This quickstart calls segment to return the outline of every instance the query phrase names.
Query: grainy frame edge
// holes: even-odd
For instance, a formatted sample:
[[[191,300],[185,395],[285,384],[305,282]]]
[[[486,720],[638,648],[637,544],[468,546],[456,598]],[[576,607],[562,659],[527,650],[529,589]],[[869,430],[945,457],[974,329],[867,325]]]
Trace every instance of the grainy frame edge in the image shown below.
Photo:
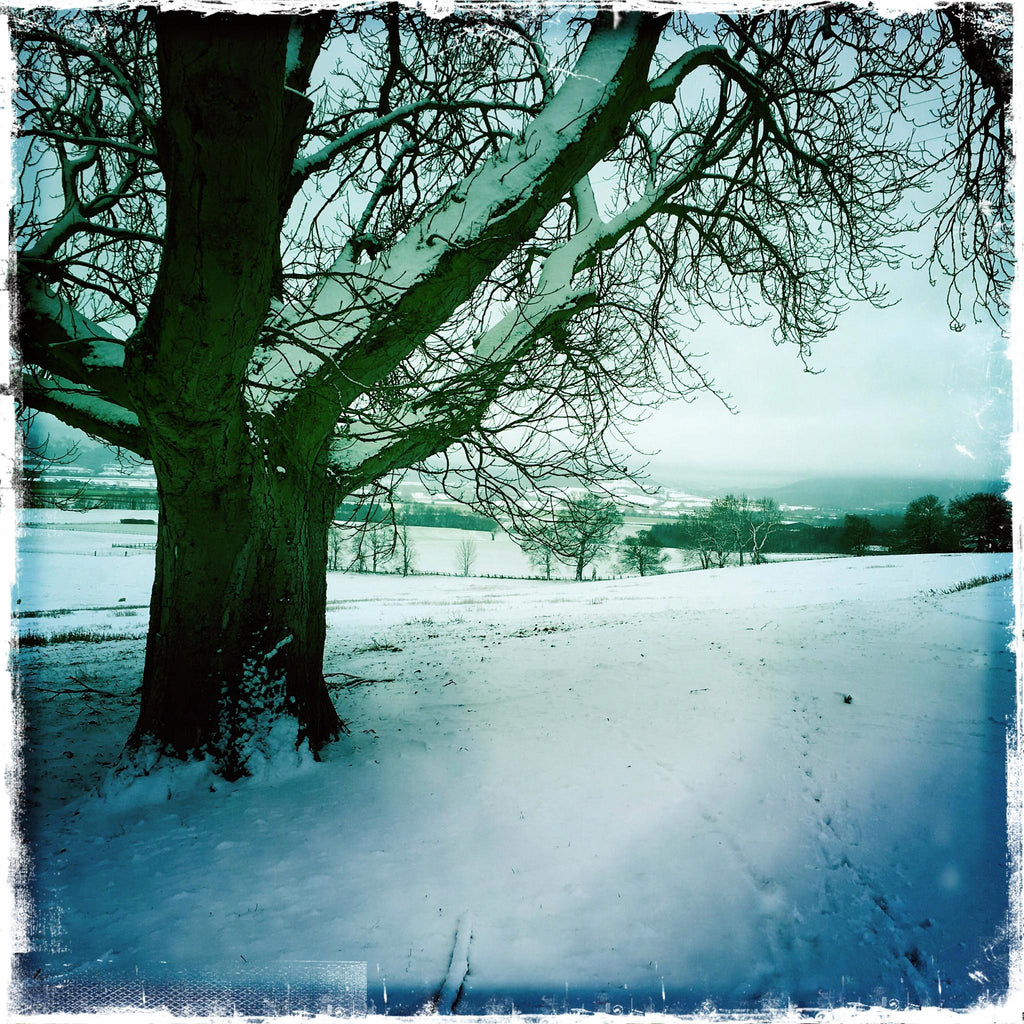
[[[997,1011],[1006,1022],[1024,1021],[1024,714],[1024,557],[1024,387],[1019,370],[1024,358],[1024,283],[1019,272],[1013,278],[1007,352],[1012,364],[1013,431],[1010,437],[1009,496],[1013,506],[1014,625],[1011,643],[1016,665],[1016,710],[1008,731],[1007,754],[1009,929],[1009,988],[1003,1004],[980,1004],[967,1010],[927,1013],[927,1022],[954,1019],[972,1024],[991,1024]],[[5,794],[0,810],[6,880],[3,896],[6,921],[0,930],[2,964],[0,1008],[8,1009],[13,951],[24,944],[28,910],[15,906],[14,883],[24,865],[25,852],[15,830],[14,800],[20,788],[22,766],[15,755],[22,719],[12,684],[12,620],[9,614],[7,630],[0,631],[0,655],[7,684],[0,695],[0,712]],[[7,357],[0,365],[0,593],[6,594],[9,613],[16,570],[16,507],[20,504],[15,471],[20,454],[11,376],[13,317],[10,286],[13,241],[8,237],[0,287],[0,328],[7,341]],[[790,8],[808,6],[805,0],[629,0],[621,3],[599,0],[594,6],[614,11],[643,10],[709,12],[767,6]],[[0,183],[6,210],[12,206],[14,121],[10,101],[14,62],[9,40],[7,8],[0,8],[3,38],[0,42],[0,130],[8,140],[8,165]],[[302,13],[328,5],[304,0],[155,0],[147,6],[173,6],[176,10]],[[21,8],[95,9],[143,6],[114,0],[26,0]],[[815,1020],[871,1024],[904,1020],[879,1007],[873,1010],[815,1016]],[[882,16],[943,6],[932,0],[883,0],[873,3],[856,0],[858,6],[871,6]],[[432,17],[443,18],[456,8],[456,0],[399,0],[404,6],[418,8]],[[1024,31],[1014,31],[1013,92],[1019,97],[1024,84]],[[513,0],[523,6],[555,8],[570,6],[569,0]],[[1015,139],[1024,138],[1024,117],[1019,104],[1012,111]],[[1014,195],[1024,195],[1024,169],[1018,160],[1014,170]],[[1017,267],[1024,261],[1024,242],[1018,229],[1014,240]],[[728,1020],[764,1020],[764,1015],[728,1015]],[[334,0],[338,8],[361,6],[360,0]],[[808,1019],[783,1010],[776,1021]],[[1016,16],[1024,20],[1024,2],[1013,1]],[[88,1013],[81,1018],[100,1024],[106,1017]],[[675,1020],[708,1019],[693,1015]]]

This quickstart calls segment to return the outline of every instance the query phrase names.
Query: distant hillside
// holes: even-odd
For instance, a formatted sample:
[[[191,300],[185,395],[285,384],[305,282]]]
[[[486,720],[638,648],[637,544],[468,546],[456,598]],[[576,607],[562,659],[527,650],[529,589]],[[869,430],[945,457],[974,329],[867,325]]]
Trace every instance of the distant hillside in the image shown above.
[[[984,491],[1002,493],[1007,485],[1001,480],[981,480],[971,481],[929,478],[841,477],[824,477],[801,480],[784,486],[769,489],[766,493],[781,503],[798,506],[803,505],[826,509],[848,510],[865,509],[891,510],[904,508],[912,499],[933,493],[944,502],[960,495]]]

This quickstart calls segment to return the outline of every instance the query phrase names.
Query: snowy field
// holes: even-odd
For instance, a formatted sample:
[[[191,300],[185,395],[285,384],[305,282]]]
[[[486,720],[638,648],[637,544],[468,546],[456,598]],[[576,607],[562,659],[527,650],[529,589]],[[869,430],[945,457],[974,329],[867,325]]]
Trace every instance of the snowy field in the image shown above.
[[[52,993],[155,1006],[186,979],[273,992],[272,1010],[341,1007],[341,963],[365,964],[367,1008],[394,1015],[436,1004],[442,1011],[691,1011],[699,1007],[970,1005],[1000,996],[1007,986],[1006,735],[1014,704],[1014,661],[1007,647],[1013,611],[1009,580],[944,594],[961,582],[1010,571],[1010,555],[909,556],[798,562],[586,583],[330,574],[326,674],[350,732],[317,762],[282,747],[248,779],[228,785],[200,766],[161,766],[130,784],[110,773],[133,722],[133,696],[141,677],[152,550],[109,547],[151,540],[153,529],[115,523],[151,513],[96,512],[67,530],[56,512],[21,530],[17,629],[50,636],[74,629],[139,638],[23,647],[18,658],[23,705],[26,866],[20,889],[32,899],[19,967],[26,1006],[57,1006]],[[423,536],[417,550],[426,553],[457,541]],[[510,541],[478,534],[478,551]]]
[[[57,571],[21,572],[18,595],[29,609],[55,607],[62,601],[67,607],[117,603],[123,596],[127,603],[148,605],[155,555],[146,546],[156,544],[156,512],[100,509],[78,513],[47,509],[22,510],[23,525],[19,532],[18,548],[24,558],[66,555],[73,579]],[[442,528],[414,527],[409,528],[415,571],[430,574],[462,575],[460,546],[467,542],[472,548],[471,576],[507,576],[538,577],[544,574],[507,534]],[[693,569],[698,565],[694,552],[666,548],[666,571]],[[613,551],[586,568],[587,578],[595,568],[601,578],[622,574]],[[552,576],[571,579],[575,568],[555,562]],[[343,592],[348,578],[331,573],[333,591]],[[352,559],[352,541],[345,544],[342,562],[348,564]],[[152,520],[152,525],[120,523],[122,518]],[[620,527],[619,536],[633,535],[643,527]],[[781,561],[798,556],[775,554],[768,558]],[[393,573],[397,561],[381,568]]]

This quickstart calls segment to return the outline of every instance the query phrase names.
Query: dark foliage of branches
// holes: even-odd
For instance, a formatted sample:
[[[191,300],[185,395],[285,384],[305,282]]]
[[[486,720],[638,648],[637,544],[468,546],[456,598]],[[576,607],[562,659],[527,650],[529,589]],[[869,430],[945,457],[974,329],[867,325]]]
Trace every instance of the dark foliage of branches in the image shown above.
[[[951,550],[953,540],[944,504],[933,494],[929,494],[912,501],[908,504],[904,517],[902,529],[902,546],[906,551],[918,553],[930,553]]]
[[[527,496],[553,479],[622,478],[625,468],[618,453],[636,394],[687,397],[718,386],[699,372],[685,338],[709,312],[741,325],[774,321],[777,340],[793,342],[805,361],[852,299],[885,303],[884,274],[904,258],[898,239],[919,222],[934,228],[935,244],[921,256],[947,275],[952,320],[959,325],[965,300],[1003,314],[1010,272],[1007,105],[1010,100],[1008,7],[953,4],[939,12],[885,19],[866,8],[769,9],[696,19],[676,16],[665,34],[682,58],[654,57],[650,101],[641,102],[620,144],[604,156],[615,185],[614,214],[584,176],[483,276],[461,305],[399,346],[369,387],[351,393],[343,381],[361,378],[352,359],[304,369],[302,351],[316,348],[314,300],[329,279],[351,296],[365,295],[378,259],[390,253],[470,176],[519,140],[585,47],[588,23],[544,13],[467,11],[438,22],[396,5],[340,12],[324,30],[328,70],[314,81],[312,113],[283,200],[278,316],[270,314],[250,366],[247,387],[254,403],[283,402],[306,387],[338,392],[339,437],[409,437],[409,413],[439,421],[418,440],[365,467],[369,478],[408,464],[424,464],[447,492],[493,515],[518,517]],[[166,215],[153,18],[143,10],[69,12],[34,10],[14,19],[21,170],[13,220],[24,287],[45,286],[128,348],[144,322],[163,248]],[[507,359],[477,359],[463,340],[481,339],[495,312],[540,296],[553,255],[579,249],[572,271],[579,300],[561,309],[543,305]],[[25,402],[57,412],[98,435],[146,448],[140,436],[68,405],[72,362],[28,345]],[[131,407],[114,373],[82,374],[103,399]],[[313,70],[308,59],[291,88],[303,91]],[[691,75],[699,91],[678,88]]]
[[[971,551],[1012,551],[1012,510],[1010,502],[1002,495],[980,492],[950,500],[948,507],[949,527],[960,548]]]
[[[845,554],[856,553],[850,546],[845,524],[820,525],[790,522],[781,524],[771,535],[771,551],[781,553]],[[663,546],[695,550],[700,546],[700,518],[685,513],[677,522],[655,524],[649,530]],[[899,520],[891,516],[864,517],[872,527],[872,543],[884,548],[896,543]]]
[[[500,525],[492,519],[477,515],[449,504],[437,505],[422,503],[405,503],[401,505],[403,521],[410,526],[458,529],[490,533],[494,533],[501,529]],[[351,503],[346,503],[338,508],[338,519],[347,519],[375,514],[380,522],[385,519],[385,511],[378,509],[373,513],[368,510],[359,508]]]
[[[845,514],[844,523],[840,541],[843,550],[856,555],[863,555],[868,547],[876,543],[877,532],[868,517],[854,514]]]

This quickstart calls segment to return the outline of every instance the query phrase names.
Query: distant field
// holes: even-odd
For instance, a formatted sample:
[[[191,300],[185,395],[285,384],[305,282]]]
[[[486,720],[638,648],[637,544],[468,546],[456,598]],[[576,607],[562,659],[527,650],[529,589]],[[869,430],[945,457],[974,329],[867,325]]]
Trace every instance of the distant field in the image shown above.
[[[154,518],[156,514],[124,509],[101,509],[79,512],[50,509],[23,509],[16,543],[20,564],[15,590],[16,611],[24,612],[47,607],[109,606],[122,602],[130,606],[147,606],[153,581],[154,551],[145,545],[155,542],[156,526],[120,523],[121,518]],[[460,545],[471,543],[474,555],[470,576],[503,576],[537,579],[542,573],[504,531],[493,536],[485,531],[410,526],[415,574],[461,575]],[[668,572],[695,570],[698,565],[694,552],[666,548]],[[615,578],[623,575],[613,553],[587,568],[587,578],[595,568],[600,579]],[[330,596],[343,594],[354,572],[328,572]],[[781,554],[773,556],[769,553],[770,562],[812,559],[830,556]],[[555,562],[553,579],[572,579],[573,569]],[[628,525],[619,530],[620,537],[635,533],[639,527]],[[346,546],[343,564],[351,561],[351,545]],[[395,572],[395,565],[383,563],[383,572]],[[751,566],[741,571],[757,571]]]
[[[153,551],[122,546],[156,540],[156,526],[120,523],[121,518],[155,518],[155,514],[138,510],[104,509],[76,512],[52,509],[23,509],[18,537],[18,550],[22,556],[60,554],[73,557],[82,600],[91,600],[99,592],[105,604],[123,597],[130,602],[148,601],[153,569]],[[461,574],[460,544],[471,543],[474,557],[471,576],[499,575],[530,577],[542,574],[509,535],[500,531],[493,535],[485,531],[427,527],[410,527],[416,573]],[[17,595],[29,609],[41,603],[54,582],[43,561],[19,579]],[[697,563],[691,552],[668,548],[668,570],[692,569]],[[588,577],[593,567],[602,578],[621,574],[614,555],[600,559],[587,570]],[[558,578],[570,578],[573,571],[557,562],[552,574]],[[619,533],[623,536],[636,532],[639,526],[626,526]],[[351,543],[346,546],[343,562],[352,562]],[[119,561],[115,567],[101,564],[112,559]],[[394,566],[382,565],[384,571],[394,571]]]

